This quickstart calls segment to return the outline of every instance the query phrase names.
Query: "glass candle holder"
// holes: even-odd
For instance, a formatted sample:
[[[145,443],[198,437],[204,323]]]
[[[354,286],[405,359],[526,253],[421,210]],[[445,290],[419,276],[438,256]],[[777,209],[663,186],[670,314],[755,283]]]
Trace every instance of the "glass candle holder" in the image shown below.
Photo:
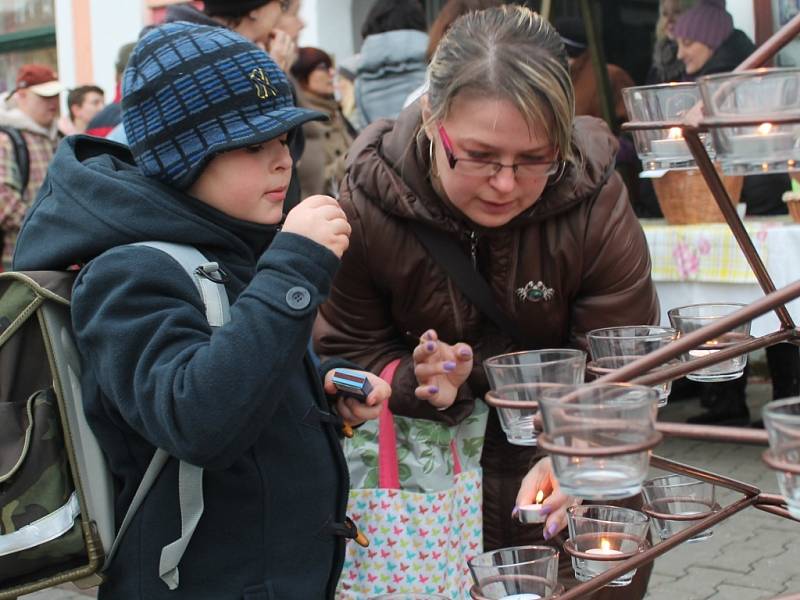
[[[760,69],[715,75],[698,78],[698,87],[703,100],[706,115],[716,118],[746,118],[757,120],[756,124],[712,129],[717,156],[725,172],[735,174],[750,174],[794,171],[800,154],[797,144],[800,133],[800,123],[778,124],[772,122],[778,117],[797,116],[800,111],[800,68],[783,68],[779,69]]]
[[[538,411],[538,407],[516,408],[512,406],[500,407],[493,403],[493,399],[514,403],[538,400],[539,389],[525,387],[521,384],[544,382],[551,383],[582,383],[584,379],[586,354],[580,350],[570,349],[546,349],[500,355],[484,360],[484,368],[492,391],[487,396],[487,402],[497,407],[500,423],[510,443],[517,445],[530,446],[535,445],[537,440],[534,419]]]
[[[648,480],[643,484],[642,491],[646,504],[641,510],[649,515],[655,532],[661,540],[665,540],[691,526],[697,521],[721,509],[715,499],[716,488],[713,484],[682,475],[675,474]],[[708,539],[714,533],[709,529],[689,538],[686,542],[695,542]]]
[[[538,446],[551,455],[554,472],[564,493],[584,499],[608,500],[625,498],[639,493],[649,466],[650,450],[660,442],[662,435],[655,430],[658,395],[651,387],[616,383],[584,385],[552,385],[540,395],[539,403],[544,425],[544,433],[539,435]]]
[[[640,356],[619,356],[613,357],[598,358],[589,362],[586,367],[587,379],[590,381],[598,378],[624,367],[640,358]],[[653,386],[652,387],[658,395],[658,401],[657,406],[660,408],[667,405],[672,386],[672,381],[667,382]],[[670,361],[666,364],[674,364],[678,361]]]
[[[477,589],[484,597],[495,599],[511,599],[545,598],[557,584],[558,568],[558,553],[556,549],[548,546],[518,546],[484,553],[467,562]]]
[[[403,593],[392,593],[390,594],[385,594],[378,596],[373,596],[368,600],[451,600],[449,596],[438,594]]]
[[[681,335],[690,333],[743,308],[746,305],[729,303],[727,304],[699,304],[669,309],[668,314],[671,323]],[[747,355],[745,354],[692,372],[687,375],[687,379],[702,382],[717,382],[735,379],[741,376],[747,361]],[[750,322],[746,322],[730,331],[682,355],[683,361],[689,361],[696,358],[703,357],[748,339],[750,330]]]
[[[768,433],[770,449],[765,452],[764,459],[767,464],[776,471],[781,492],[786,501],[788,510],[794,518],[800,519],[800,398],[789,398],[768,403],[762,411],[765,427]]]
[[[657,85],[630,87],[622,90],[623,99],[631,122],[668,121],[680,121],[690,109],[700,102],[700,95],[697,85],[691,81],[686,83],[670,83]],[[679,127],[663,129],[634,131],[633,134],[635,147],[642,162],[643,170],[693,168],[696,164]],[[713,156],[713,149],[707,144],[709,150]],[[707,136],[703,135],[702,140],[707,141]]]
[[[598,329],[588,332],[587,338],[594,364],[592,369],[587,368],[588,373],[594,371],[594,375],[601,375],[624,366],[644,355],[648,354],[665,346],[677,338],[677,333],[676,329],[656,326],[624,326]],[[659,407],[665,406],[671,389],[671,380],[653,387],[659,395]]]
[[[647,548],[648,544],[646,538],[650,520],[645,514],[635,510],[605,505],[576,505],[567,508],[568,524],[570,538],[564,545],[565,551],[571,555],[576,579],[580,581],[587,581],[616,566],[618,562],[626,559]],[[617,587],[629,585],[637,569],[633,569],[609,583],[608,586]]]

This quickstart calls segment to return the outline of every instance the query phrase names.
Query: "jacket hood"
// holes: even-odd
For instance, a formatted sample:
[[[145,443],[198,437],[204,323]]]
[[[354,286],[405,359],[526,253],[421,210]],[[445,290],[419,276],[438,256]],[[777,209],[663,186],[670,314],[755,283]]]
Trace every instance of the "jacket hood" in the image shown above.
[[[8,126],[38,134],[46,137],[52,140],[56,140],[58,133],[58,125],[56,118],[49,128],[42,127],[16,105],[13,99],[8,98],[8,91],[0,96],[0,125]]]
[[[416,137],[421,124],[421,111],[418,101],[403,111],[397,121],[381,120],[372,124],[359,136],[348,154],[348,180],[351,187],[358,189],[386,212],[402,219],[417,220],[439,229],[456,233],[467,227],[471,229],[477,228],[454,207],[439,197],[433,189],[430,179],[429,141],[426,136]],[[591,117],[578,117],[574,122],[573,141],[579,156],[583,157],[583,165],[568,165],[560,180],[548,186],[535,204],[502,228],[516,227],[548,219],[594,197],[600,190],[613,172],[618,143],[602,120]]]
[[[253,224],[230,217],[189,196],[141,174],[126,146],[89,136],[69,136],[59,145],[38,196],[28,213],[18,238],[13,267],[18,270],[63,270],[73,265],[85,263],[107,250],[120,245],[155,240],[193,245],[216,254],[223,253],[243,263],[252,263],[271,241],[277,227]]]
[[[418,70],[420,64],[426,65],[426,51],[428,43],[428,35],[424,32],[413,30],[395,30],[387,32],[368,36],[364,41],[361,50],[357,71],[357,75],[361,77],[379,76],[385,72],[400,73],[409,70]]]

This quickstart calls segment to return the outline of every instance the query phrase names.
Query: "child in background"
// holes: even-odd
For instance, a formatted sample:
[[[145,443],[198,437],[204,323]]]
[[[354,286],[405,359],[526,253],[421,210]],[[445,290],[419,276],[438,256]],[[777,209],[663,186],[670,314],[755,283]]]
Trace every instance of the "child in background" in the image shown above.
[[[58,150],[45,187],[26,222],[15,257],[17,270],[63,269],[82,264],[72,296],[73,325],[85,367],[82,377],[87,416],[118,482],[117,517],[123,516],[156,448],[162,448],[175,458],[203,468],[204,512],[180,563],[180,578],[174,591],[158,576],[161,550],[182,535],[178,503],[178,460],[169,460],[128,529],[98,597],[116,600],[332,599],[344,556],[344,540],[357,532],[345,515],[349,482],[338,436],[343,420],[352,425],[376,416],[391,390],[379,378],[369,375],[373,390],[364,403],[338,398],[333,414],[326,395],[334,396],[331,362],[319,366],[307,349],[317,307],[325,300],[352,229],[334,199],[320,195],[305,199],[283,219],[283,205],[293,165],[287,144],[301,124],[322,115],[294,106],[289,82],[268,55],[240,35],[222,28],[175,22],[150,31],[137,45],[124,76],[124,122],[131,149],[84,136],[69,137]],[[231,321],[212,330],[194,283],[171,257],[157,249],[128,244],[151,240],[192,245],[221,267],[231,307]]]

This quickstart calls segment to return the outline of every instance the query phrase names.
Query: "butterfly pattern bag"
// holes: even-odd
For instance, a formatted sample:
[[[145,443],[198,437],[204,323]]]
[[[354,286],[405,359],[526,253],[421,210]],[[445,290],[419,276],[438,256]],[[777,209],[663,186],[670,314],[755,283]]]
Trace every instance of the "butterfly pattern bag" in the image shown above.
[[[429,421],[393,416],[385,404],[378,421],[368,422],[357,430],[353,438],[345,441],[345,452],[351,472],[351,488],[347,512],[371,542],[367,548],[349,542],[337,593],[338,600],[360,600],[388,593],[444,594],[455,600],[466,598],[472,583],[467,564],[468,559],[482,552],[482,488],[479,462],[488,410],[482,402],[476,400],[476,409],[470,417],[455,427]],[[390,382],[399,361],[395,361],[385,368],[381,376]]]

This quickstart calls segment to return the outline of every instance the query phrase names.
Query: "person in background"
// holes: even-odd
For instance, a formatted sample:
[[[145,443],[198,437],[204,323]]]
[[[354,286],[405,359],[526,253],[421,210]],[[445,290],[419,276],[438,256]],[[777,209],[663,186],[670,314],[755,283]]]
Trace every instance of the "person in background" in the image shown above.
[[[693,4],[694,0],[661,0],[659,4],[659,18],[656,25],[654,46],[652,58],[652,64],[646,79],[646,84],[650,85],[683,80],[685,73],[684,63],[677,57],[678,47],[674,38],[673,29],[676,20],[679,15]]]
[[[408,95],[424,83],[425,78],[427,37],[425,15],[419,0],[378,0],[367,15],[361,31],[364,40],[361,50],[355,81],[356,121],[355,126],[360,130],[379,118],[397,118]]]
[[[15,89],[0,96],[0,126],[19,135],[28,155],[28,176],[25,182],[17,156],[16,145],[8,131],[0,132],[0,228],[3,243],[2,256],[3,271],[10,269],[19,229],[45,178],[48,166],[54,154],[58,139],[59,94],[65,89],[55,72],[48,66],[40,64],[22,65],[17,73]]]
[[[659,310],[644,233],[630,206],[624,184],[614,170],[617,141],[602,120],[574,116],[574,95],[563,45],[555,29],[528,8],[510,5],[469,13],[456,20],[441,41],[428,68],[429,91],[395,120],[383,120],[368,127],[351,147],[339,201],[354,229],[328,302],[321,307],[314,329],[314,344],[322,356],[343,356],[378,374],[390,362],[401,359],[392,383],[391,413],[456,426],[469,416],[489,388],[481,362],[488,357],[515,350],[560,347],[585,347],[585,332],[598,327],[658,322]],[[546,456],[536,447],[511,446],[502,430],[496,410],[490,409],[481,463],[483,470],[483,535],[486,550],[551,540],[565,525],[562,497],[544,528],[520,525],[512,516],[521,482],[531,467]],[[416,226],[429,228],[470,262],[489,287],[500,311],[511,320],[513,331],[501,331],[462,292],[417,237]],[[644,596],[650,569],[640,569],[629,587],[606,589],[591,598],[634,599]],[[560,575],[568,578],[572,568],[567,556]],[[635,507],[641,499],[629,499],[627,505]],[[547,461],[535,472],[549,471]]]
[[[336,74],[334,83],[335,89],[335,94],[338,100],[345,118],[352,124],[356,117],[355,86],[356,69],[359,56],[355,55],[342,61],[337,61],[336,68]]]
[[[240,34],[268,52],[281,70],[287,73],[295,57],[296,42],[289,33],[278,28],[277,25],[282,16],[293,11],[295,16],[299,10],[300,0],[204,0],[204,13],[214,21]],[[196,10],[191,7],[184,7],[183,10]]]
[[[309,47],[299,48],[297,59],[291,69],[291,74],[299,85],[298,105],[315,110],[328,116],[328,121],[306,123],[303,127],[306,143],[304,155],[298,165],[301,192],[305,195],[318,194],[338,195],[338,187],[345,170],[345,156],[355,137],[355,132],[344,117],[338,102],[335,97],[334,80],[335,73],[331,57],[321,49]]]
[[[103,89],[95,85],[81,86],[69,91],[67,98],[67,105],[69,113],[69,119],[72,126],[70,133],[73,134],[83,133],[87,130],[89,122],[102,110],[105,104]],[[66,133],[63,129],[62,132]]]
[[[685,65],[686,79],[693,80],[700,76],[732,71],[756,49],[745,33],[734,28],[732,16],[726,11],[725,0],[699,0],[694,6],[679,15],[673,27],[673,34],[678,44],[678,57]],[[707,411],[688,420],[691,424],[748,425],[751,419],[746,402],[747,368],[743,376],[733,381],[703,385],[701,402]],[[787,174],[746,175],[741,194],[741,201],[747,203],[747,215],[767,215],[784,214],[788,211],[781,198],[783,192],[792,187]],[[766,349],[767,361],[773,385],[773,399],[795,396],[800,392],[800,352],[796,346],[786,343],[781,343]]]
[[[124,45],[119,49],[115,64],[115,95],[113,101],[108,104],[93,117],[89,122],[85,131],[86,134],[101,137],[106,137],[116,127],[120,124],[122,119],[121,96],[121,87],[122,75],[127,65],[128,60],[136,44],[135,41]]]

